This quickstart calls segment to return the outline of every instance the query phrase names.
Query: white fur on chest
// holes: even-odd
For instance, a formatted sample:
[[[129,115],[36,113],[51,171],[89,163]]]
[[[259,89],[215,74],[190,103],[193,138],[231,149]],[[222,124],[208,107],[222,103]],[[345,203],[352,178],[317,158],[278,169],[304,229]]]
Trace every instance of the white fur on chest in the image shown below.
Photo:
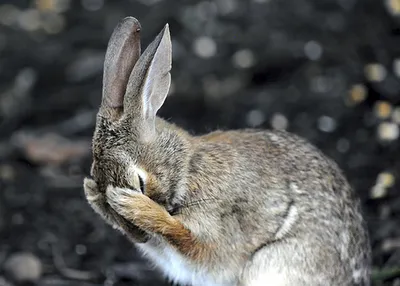
[[[182,284],[189,284],[195,286],[202,286],[206,285],[213,286],[220,286],[223,285],[211,280],[205,269],[202,270],[201,267],[192,265],[188,260],[175,250],[175,249],[168,245],[163,243],[161,247],[158,244],[157,247],[150,241],[143,244],[137,244],[137,246],[151,262],[155,264],[168,278],[175,282]]]

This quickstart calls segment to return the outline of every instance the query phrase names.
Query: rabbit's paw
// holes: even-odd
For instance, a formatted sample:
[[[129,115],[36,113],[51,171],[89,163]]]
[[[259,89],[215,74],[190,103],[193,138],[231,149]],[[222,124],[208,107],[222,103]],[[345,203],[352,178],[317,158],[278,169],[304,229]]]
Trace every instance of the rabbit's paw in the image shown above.
[[[123,188],[109,186],[106,191],[107,203],[120,215],[135,225],[144,230],[150,231],[154,231],[154,227],[158,226],[161,223],[166,222],[169,218],[168,212],[162,207],[148,197],[144,195],[139,191]]]
[[[179,250],[183,254],[195,260],[205,260],[212,255],[214,250],[210,246],[198,241],[193,235],[190,230],[186,228],[180,221],[170,215],[165,208],[141,193],[133,190],[120,188],[108,187],[106,192],[107,200],[111,207],[120,215],[128,221],[147,233],[160,235]]]
[[[102,195],[99,191],[96,183],[94,180],[87,178],[85,178],[84,181],[84,190],[86,198],[87,199],[89,203],[94,203],[102,199]]]
[[[85,196],[89,204],[95,212],[101,216],[107,223],[111,225],[115,228],[118,228],[119,223],[116,219],[115,211],[111,209],[108,205],[106,201],[105,195],[99,191],[98,187],[95,181],[86,177],[84,180],[84,190]]]
[[[93,180],[85,177],[84,182],[84,190],[85,196],[88,202],[93,209],[99,214],[103,217],[108,219],[109,217],[108,213],[105,199],[104,195],[100,192],[99,191],[96,182]]]

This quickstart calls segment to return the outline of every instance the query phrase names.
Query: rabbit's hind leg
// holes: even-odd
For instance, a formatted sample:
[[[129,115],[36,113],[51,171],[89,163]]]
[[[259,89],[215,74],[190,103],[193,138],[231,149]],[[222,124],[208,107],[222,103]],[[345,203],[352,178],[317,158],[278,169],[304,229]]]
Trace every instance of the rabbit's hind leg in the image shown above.
[[[266,286],[270,285],[279,286],[328,286],[339,285],[343,286],[347,284],[334,284],[329,276],[313,268],[307,260],[307,257],[312,257],[313,253],[308,253],[309,248],[298,245],[289,241],[280,241],[266,245],[254,253],[252,257],[245,266],[240,279],[239,286]],[[336,270],[332,269],[333,273]]]
[[[253,256],[252,260],[247,263],[243,271],[240,279],[239,286],[266,286],[270,285],[279,286],[291,286],[289,285],[303,286],[298,284],[290,284],[291,280],[288,279],[288,273],[285,272],[283,268],[279,266],[279,264],[274,265],[273,260],[275,259],[272,257],[268,257],[269,251],[261,249]]]

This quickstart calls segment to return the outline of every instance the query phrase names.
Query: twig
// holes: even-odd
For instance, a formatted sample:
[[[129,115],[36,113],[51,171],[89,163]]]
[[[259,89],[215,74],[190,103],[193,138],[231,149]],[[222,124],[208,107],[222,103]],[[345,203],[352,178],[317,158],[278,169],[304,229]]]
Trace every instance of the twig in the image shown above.
[[[56,132],[64,136],[70,136],[77,133],[81,132],[84,130],[94,127],[95,123],[96,115],[95,111],[91,110],[87,111],[83,111],[61,122],[51,125],[46,126],[36,131],[37,133],[41,133]]]
[[[67,278],[75,280],[85,280],[85,281],[97,279],[99,278],[99,275],[93,272],[88,271],[84,271],[68,268],[63,258],[61,253],[56,247],[53,243],[52,245],[53,261],[56,268],[61,274]]]

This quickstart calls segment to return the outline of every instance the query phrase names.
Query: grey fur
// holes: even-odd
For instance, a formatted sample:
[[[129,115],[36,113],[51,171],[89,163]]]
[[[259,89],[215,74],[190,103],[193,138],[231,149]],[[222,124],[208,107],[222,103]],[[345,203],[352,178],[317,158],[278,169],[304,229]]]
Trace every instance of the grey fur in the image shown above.
[[[95,180],[85,179],[85,192],[90,204],[106,221],[126,234],[141,248],[152,249],[147,253],[152,261],[160,266],[170,277],[178,282],[196,285],[307,285],[370,286],[370,248],[366,226],[361,214],[360,203],[338,166],[305,140],[287,132],[259,130],[218,131],[202,136],[192,136],[186,131],[155,116],[156,111],[163,103],[169,88],[169,75],[171,50],[169,31],[165,28],[138,61],[130,76],[124,102],[124,111],[119,117],[111,116],[101,108],[98,116],[96,129],[93,140],[93,158],[92,175]],[[129,192],[137,193],[140,186],[132,177],[141,174],[132,172],[132,168],[143,171],[149,178],[144,194],[162,206],[200,241],[217,247],[201,260],[191,260],[182,254],[190,273],[194,273],[190,279],[183,274],[169,272],[162,264],[163,255],[172,245],[160,235],[136,228],[129,220],[129,210],[119,207],[129,196]],[[151,112],[143,112],[144,99],[150,104]],[[144,84],[153,85],[152,92],[143,92]],[[111,44],[118,43],[118,39],[111,38]]]

